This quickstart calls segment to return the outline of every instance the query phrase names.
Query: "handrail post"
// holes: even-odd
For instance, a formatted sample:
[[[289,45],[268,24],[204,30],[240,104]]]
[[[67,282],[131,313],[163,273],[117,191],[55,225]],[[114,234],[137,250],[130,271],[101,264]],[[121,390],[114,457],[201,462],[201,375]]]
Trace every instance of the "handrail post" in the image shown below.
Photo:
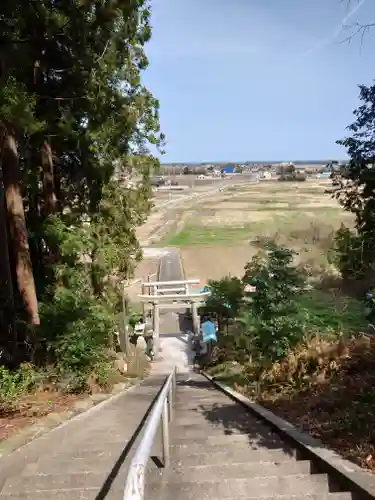
[[[176,383],[177,385],[176,376],[176,370],[174,367],[173,371],[172,380],[172,384],[174,392],[176,391]]]
[[[168,467],[170,462],[169,436],[169,432],[168,411],[168,404],[166,399],[165,399],[163,407],[162,420],[162,432],[163,454],[163,462],[164,468]]]
[[[170,465],[170,435],[169,420],[173,415],[174,390],[176,386],[176,370],[174,366],[166,381],[152,408],[151,413],[145,427],[144,434],[136,450],[131,462],[127,476],[123,496],[123,500],[144,500],[145,476],[147,462],[149,458],[155,438],[158,433],[158,427],[161,431],[163,460],[164,469]]]
[[[170,384],[168,397],[169,409],[169,421],[171,421],[173,417],[173,384]]]

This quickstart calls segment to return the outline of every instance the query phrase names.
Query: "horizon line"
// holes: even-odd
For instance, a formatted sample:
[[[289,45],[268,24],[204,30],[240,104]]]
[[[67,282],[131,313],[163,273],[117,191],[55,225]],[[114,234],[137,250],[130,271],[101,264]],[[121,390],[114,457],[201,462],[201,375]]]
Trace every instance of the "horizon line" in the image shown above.
[[[236,160],[226,161],[180,161],[160,162],[161,165],[173,165],[177,166],[188,165],[206,165],[213,164],[211,165],[220,164],[236,164],[240,163],[243,164],[247,163],[256,164],[288,163],[293,163],[328,163],[334,161],[340,162],[338,163],[349,161],[346,159],[335,159],[329,158],[331,159],[311,160],[260,160],[254,161],[250,160],[240,161]]]

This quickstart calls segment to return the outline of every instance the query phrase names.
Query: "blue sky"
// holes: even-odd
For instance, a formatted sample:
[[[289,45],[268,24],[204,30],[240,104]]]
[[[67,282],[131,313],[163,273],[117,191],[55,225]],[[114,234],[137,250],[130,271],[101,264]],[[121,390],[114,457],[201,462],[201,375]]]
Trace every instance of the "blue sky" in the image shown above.
[[[167,154],[162,157],[162,162],[176,162],[289,160],[345,158],[345,151],[334,142],[346,135],[345,127],[353,121],[352,111],[358,104],[358,84],[370,84],[375,78],[375,30],[369,33],[362,45],[359,36],[350,43],[343,42],[351,32],[348,28],[342,30],[341,25],[375,20],[375,0],[351,0],[349,6],[347,0],[153,0],[153,37],[146,49],[151,64],[144,75],[144,83],[161,102],[161,126],[167,137]]]

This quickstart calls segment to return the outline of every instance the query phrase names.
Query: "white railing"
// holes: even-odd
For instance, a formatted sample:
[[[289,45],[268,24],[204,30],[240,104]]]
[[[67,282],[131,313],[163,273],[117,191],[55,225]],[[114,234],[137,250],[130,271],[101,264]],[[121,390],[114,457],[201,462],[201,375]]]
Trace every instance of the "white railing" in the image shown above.
[[[127,477],[123,498],[123,500],[144,500],[145,482],[145,472],[159,425],[161,422],[162,430],[163,462],[164,467],[168,467],[170,462],[169,435],[169,422],[171,421],[173,413],[173,402],[176,385],[176,369],[174,368],[168,377],[162,390],[158,396],[145,427],[143,436],[131,461]]]

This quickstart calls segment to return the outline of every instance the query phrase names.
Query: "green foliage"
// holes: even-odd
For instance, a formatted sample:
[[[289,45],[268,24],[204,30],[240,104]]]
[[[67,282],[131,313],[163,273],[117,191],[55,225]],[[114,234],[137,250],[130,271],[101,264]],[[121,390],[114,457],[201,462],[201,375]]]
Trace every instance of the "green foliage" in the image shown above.
[[[245,267],[244,284],[255,286],[255,291],[247,294],[249,302],[248,308],[245,313],[250,319],[250,332],[253,339],[253,344],[262,356],[271,359],[279,359],[303,337],[303,323],[299,315],[298,303],[296,299],[304,286],[304,279],[301,273],[293,263],[294,252],[286,247],[279,246],[272,242],[267,242],[265,246],[265,254],[258,253]]]
[[[134,330],[135,325],[141,320],[142,316],[142,312],[138,312],[134,311],[136,312],[132,312],[129,316],[128,322],[129,326],[133,328]]]
[[[219,347],[225,351],[225,359],[231,359],[243,362],[256,359],[260,362],[268,362],[280,359],[302,339],[304,332],[304,318],[300,311],[298,300],[304,285],[304,277],[294,264],[294,251],[270,241],[265,241],[265,251],[259,252],[245,267],[245,273],[243,279],[225,277],[221,280],[209,282],[211,295],[207,300],[203,313],[208,313],[215,316],[219,319]],[[231,324],[226,332],[222,330],[223,320],[231,320]],[[252,291],[244,291],[248,286],[252,286]]]
[[[233,318],[238,314],[242,303],[243,293],[243,286],[239,278],[227,276],[219,280],[210,280],[208,283],[208,288],[210,292],[210,295],[206,301],[204,309],[202,312],[214,316],[220,321],[224,319]]]
[[[363,303],[352,297],[347,297],[338,291],[326,292],[328,291],[310,290],[302,294],[298,298],[298,305],[304,317],[306,333],[309,335],[322,335],[326,340],[331,338],[334,340],[339,336],[344,335],[348,337],[362,331],[366,331],[367,323],[363,313]]]
[[[108,306],[99,302],[93,296],[77,290],[70,290],[62,286],[55,294],[54,299],[41,305],[41,320],[40,334],[42,338],[47,340],[49,348],[52,353],[59,368],[63,371],[81,372],[86,377],[93,366],[100,361],[107,346],[110,335],[114,333],[116,324],[114,311]]]
[[[245,267],[245,273],[243,279],[244,284],[255,286],[257,291],[247,294],[251,301],[251,310],[257,315],[265,319],[269,319],[276,314],[292,314],[296,312],[296,303],[294,299],[300,292],[304,284],[304,280],[301,273],[293,263],[295,252],[283,246],[280,246],[271,241],[267,241],[264,245],[265,251],[257,254]]]
[[[0,116],[2,121],[6,124],[10,124],[18,130],[26,131],[28,133],[36,133],[42,128],[43,124],[34,119],[34,114],[36,102],[35,95],[28,93],[26,88],[22,82],[18,82],[14,77],[9,76],[6,80],[0,87]]]
[[[351,282],[359,282],[365,279],[372,267],[371,258],[365,256],[369,254],[368,242],[364,236],[354,232],[343,225],[336,233],[334,240],[334,248],[333,259],[335,264],[341,273],[344,280]]]
[[[336,245],[338,253],[338,265],[345,279],[354,279],[362,280],[365,275],[368,280],[374,279],[373,267],[375,260],[375,171],[374,167],[375,155],[374,122],[375,85],[367,86],[361,85],[360,90],[360,99],[363,103],[354,111],[355,121],[348,128],[352,135],[336,143],[346,148],[350,160],[345,169],[333,173],[331,194],[337,199],[344,209],[354,214],[356,234],[350,232],[344,228],[339,231],[336,238]]]
[[[0,366],[0,411],[5,412],[10,411],[16,408],[20,397],[26,394],[36,383],[36,373],[32,365],[25,363],[20,365],[19,369],[12,371],[3,366]]]
[[[118,291],[121,281],[132,277],[135,266],[141,257],[141,251],[136,235],[136,228],[146,220],[151,208],[150,172],[157,170],[159,162],[150,151],[162,151],[165,139],[159,128],[159,103],[142,83],[141,76],[148,63],[144,48],[151,35],[149,2],[145,0],[118,3],[90,1],[84,9],[80,3],[67,0],[52,4],[46,0],[19,4],[5,0],[0,5],[0,21],[2,70],[0,90],[0,118],[8,129],[14,131],[18,146],[27,228],[29,232],[30,252],[40,303],[41,327],[24,337],[18,332],[19,343],[25,340],[31,348],[23,355],[30,358],[38,353],[38,363],[53,363],[69,391],[84,388],[89,375],[97,371],[97,376],[102,382],[110,371],[106,353],[115,329],[115,320],[119,308]],[[41,152],[46,142],[51,147],[53,164],[49,171],[41,163]],[[46,211],[48,197],[57,200],[53,209]]]

